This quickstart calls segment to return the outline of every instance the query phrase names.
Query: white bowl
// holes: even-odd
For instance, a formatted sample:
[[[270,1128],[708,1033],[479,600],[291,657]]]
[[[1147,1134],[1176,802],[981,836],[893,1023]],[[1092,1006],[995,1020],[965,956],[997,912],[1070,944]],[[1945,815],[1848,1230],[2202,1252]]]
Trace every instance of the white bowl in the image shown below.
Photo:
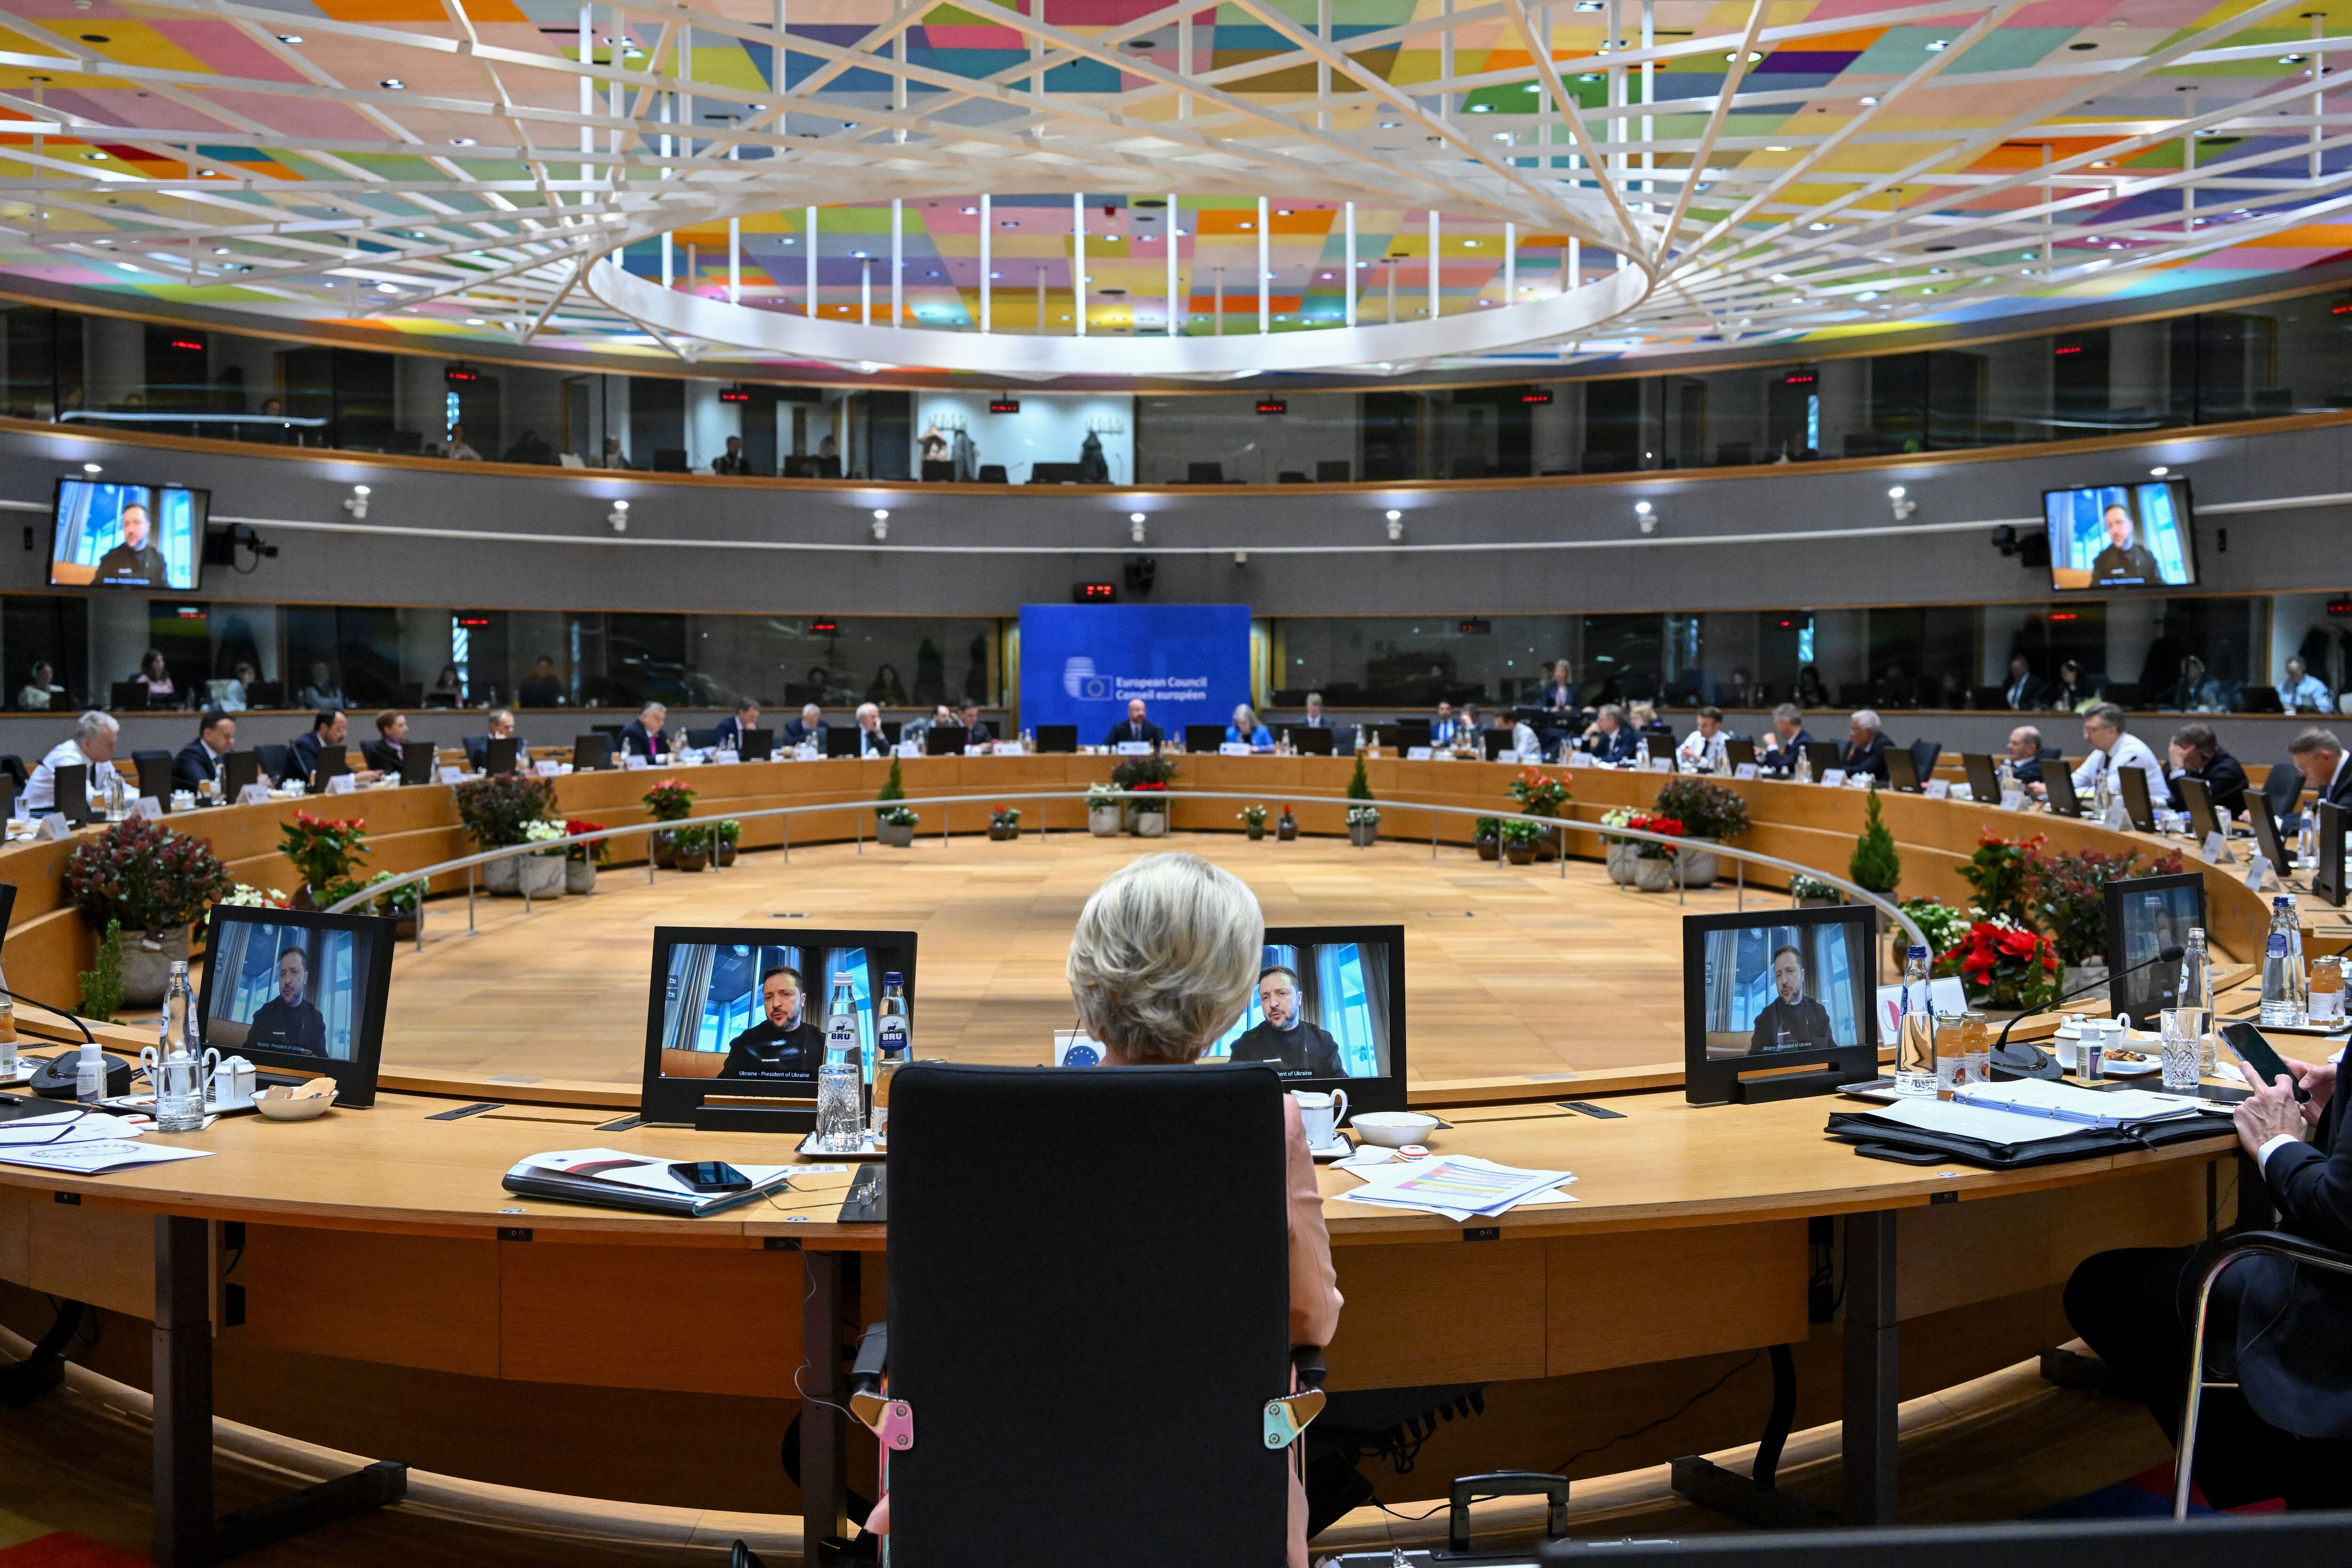
[[[1353,1114],[1348,1121],[1364,1142],[1386,1147],[1395,1148],[1424,1141],[1425,1134],[1438,1125],[1438,1119],[1426,1114],[1407,1111],[1392,1112],[1366,1111]]]
[[[294,1099],[276,1099],[257,1096],[253,1103],[256,1110],[264,1119],[281,1121],[303,1121],[320,1117],[333,1105],[335,1095],[331,1093]]]

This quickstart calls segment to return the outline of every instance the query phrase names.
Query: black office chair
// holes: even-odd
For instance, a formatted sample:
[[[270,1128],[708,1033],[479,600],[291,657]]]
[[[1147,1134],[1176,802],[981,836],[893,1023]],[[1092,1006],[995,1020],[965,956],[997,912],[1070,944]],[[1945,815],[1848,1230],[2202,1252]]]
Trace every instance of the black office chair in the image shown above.
[[[887,1323],[869,1328],[853,1378],[853,1407],[877,1430],[895,1405],[914,1432],[912,1444],[887,1453],[893,1558],[926,1568],[995,1568],[1015,1540],[1025,1568],[1096,1568],[1108,1540],[1138,1568],[1279,1563],[1286,1552],[1288,1441],[1321,1407],[1319,1352],[1300,1355],[1302,1393],[1293,1394],[1281,1084],[1274,1073],[1251,1067],[1034,1068],[922,1062],[893,1079]],[[1008,1142],[1044,1156],[1007,1168]]]
[[[2191,1342],[2192,1357],[2185,1399],[2176,1470],[2173,1519],[2185,1521],[2194,1480],[2194,1460],[2202,1396],[2208,1388],[2238,1386],[2235,1381],[2210,1381],[2205,1374],[2205,1340],[2211,1294],[2221,1275],[2237,1263],[2255,1255],[2279,1257],[2297,1265],[2352,1278],[2352,1256],[2280,1231],[2247,1231],[2229,1239],[2210,1263],[2200,1284]]]
[[[1920,739],[1913,742],[1908,747],[1918,780],[1923,784],[1933,778],[1943,748],[1940,739]]]
[[[29,784],[29,771],[19,756],[12,753],[0,754],[0,773],[5,773],[15,786],[16,792],[20,796]]]
[[[1221,462],[1188,462],[1188,484],[1221,484],[1224,482]]]
[[[271,780],[283,782],[288,776],[291,766],[290,746],[281,743],[264,743],[256,748],[262,772]]]
[[[683,448],[656,448],[653,457],[653,472],[684,473],[689,471],[688,449]]]
[[[999,464],[983,464],[978,468],[977,482],[984,484],[1004,485],[1009,483],[1006,466]]]
[[[708,751],[717,744],[717,732],[715,727],[706,728],[688,728],[685,732],[685,742],[688,747],[699,751]]]
[[[1281,470],[1277,476],[1277,482],[1304,484],[1309,482],[1307,475],[1302,470]]]
[[[2261,790],[2275,819],[2293,815],[2305,785],[2301,772],[2291,756],[2287,761],[2273,764]]]

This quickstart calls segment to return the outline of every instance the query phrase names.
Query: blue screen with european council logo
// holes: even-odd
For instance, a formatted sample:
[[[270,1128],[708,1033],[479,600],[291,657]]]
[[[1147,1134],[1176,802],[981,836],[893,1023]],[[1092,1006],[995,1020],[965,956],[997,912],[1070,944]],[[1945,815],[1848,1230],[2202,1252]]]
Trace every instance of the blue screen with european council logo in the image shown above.
[[[1237,704],[1250,701],[1250,607],[1243,605],[1030,605],[1021,608],[1020,708],[1022,725],[1074,724],[1082,743],[1099,743],[1126,715],[1129,700],[1142,698],[1149,721],[1174,738],[1185,724],[1226,724]]]

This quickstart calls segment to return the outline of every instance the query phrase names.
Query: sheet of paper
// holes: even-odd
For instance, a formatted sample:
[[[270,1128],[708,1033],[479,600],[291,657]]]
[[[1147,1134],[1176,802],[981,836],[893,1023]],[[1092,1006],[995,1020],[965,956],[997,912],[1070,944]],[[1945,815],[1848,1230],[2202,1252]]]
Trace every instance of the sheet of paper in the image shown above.
[[[62,1145],[68,1143],[139,1138],[143,1129],[121,1117],[72,1110],[0,1123],[0,1148]]]
[[[2141,1121],[2199,1113],[2205,1101],[2145,1090],[2101,1091],[2047,1080],[2021,1079],[1970,1086],[1960,1092],[1959,1102],[1994,1110],[2014,1109],[2018,1114],[2056,1114],[2082,1124]]]
[[[1924,1131],[1972,1138],[1997,1144],[2017,1144],[2074,1135],[2083,1131],[2081,1124],[2058,1121],[2051,1118],[1978,1107],[1958,1102],[1914,1098],[1898,1100],[1865,1114]]]
[[[1351,1201],[1436,1213],[1459,1220],[1474,1215],[1495,1215],[1538,1193],[1575,1180],[1571,1173],[1560,1171],[1536,1171],[1507,1166],[1471,1156],[1451,1155],[1421,1161],[1399,1163],[1367,1173],[1365,1187],[1344,1195]]]
[[[0,1145],[0,1163],[93,1175],[142,1165],[209,1156],[214,1151],[173,1147],[110,1139],[29,1147]]]
[[[671,1175],[668,1168],[674,1162],[667,1157],[631,1153],[604,1147],[555,1152],[530,1156],[514,1167],[515,1173],[536,1171],[595,1179],[645,1190],[692,1196],[707,1196]],[[767,1164],[738,1164],[734,1167],[756,1186],[784,1172],[803,1173],[811,1168]]]

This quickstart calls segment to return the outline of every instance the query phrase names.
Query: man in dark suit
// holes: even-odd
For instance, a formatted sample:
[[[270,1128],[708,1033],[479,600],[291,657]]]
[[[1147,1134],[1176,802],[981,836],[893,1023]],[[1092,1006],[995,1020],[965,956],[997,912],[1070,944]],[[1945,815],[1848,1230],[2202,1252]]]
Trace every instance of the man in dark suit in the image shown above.
[[[1757,761],[1760,771],[1784,773],[1793,771],[1803,748],[1812,739],[1804,728],[1801,710],[1791,702],[1776,706],[1771,718],[1772,732],[1759,744]]]
[[[1346,1077],[1336,1041],[1328,1032],[1302,1019],[1297,973],[1284,965],[1264,969],[1257,984],[1263,1020],[1236,1039],[1230,1058],[1236,1062],[1273,1062],[1282,1074],[1317,1078]]]
[[[487,717],[485,735],[467,738],[464,742],[469,767],[478,773],[487,769],[488,742],[493,740],[511,740],[515,742],[515,755],[517,767],[526,767],[530,762],[528,745],[520,735],[515,714],[509,710],[501,708],[493,711]]]
[[[2346,767],[2347,757],[2341,742],[2328,729],[2314,726],[2300,732],[2290,744],[2289,752],[2305,783],[2316,792],[2318,798],[2352,810],[2352,770]]]
[[[859,705],[855,713],[858,740],[858,756],[863,757],[886,757],[892,754],[892,747],[881,722],[879,708],[876,703],[869,701]]]
[[[1334,727],[1325,711],[1322,694],[1318,691],[1309,691],[1305,699],[1305,716],[1286,727],[1314,729],[1330,729]]]
[[[982,720],[980,704],[968,700],[959,709],[959,718],[966,732],[966,743],[968,747],[982,747],[992,749],[996,740],[992,727]]]
[[[760,705],[755,700],[746,697],[739,700],[731,715],[721,719],[713,729],[715,749],[740,753],[743,735],[759,725]]]
[[[322,1015],[306,994],[309,983],[307,954],[301,945],[289,945],[278,954],[277,972],[279,994],[257,1009],[248,1025],[245,1045],[325,1058],[329,1055]]]
[[[202,795],[204,785],[218,777],[220,766],[235,746],[235,719],[220,709],[208,709],[201,715],[199,737],[175,754],[172,778],[173,790]]]
[[[805,1079],[813,1083],[824,1054],[823,1032],[804,1016],[805,985],[798,970],[777,964],[764,971],[761,979],[761,1020],[732,1039],[721,1074],[724,1078],[769,1079]]]
[[[804,745],[814,747],[820,754],[824,752],[825,726],[821,707],[814,701],[803,705],[798,717],[785,725],[780,741],[786,750],[796,750]]]
[[[664,761],[670,755],[672,748],[664,730],[667,715],[666,706],[658,702],[647,702],[641,710],[639,717],[621,731],[620,754],[645,757],[650,763]]]
[[[2011,710],[2025,710],[2039,707],[2043,689],[2042,683],[2032,675],[2030,663],[2023,652],[2011,655],[2009,668],[2010,680],[2003,698]]]
[[[2021,725],[2011,731],[2006,745],[2006,753],[2013,774],[2029,794],[2038,793],[2031,787],[2042,784],[2042,733],[2034,725]]]
[[[347,716],[338,708],[316,712],[310,731],[295,738],[289,747],[289,776],[313,784],[318,779],[320,754],[329,751],[345,755],[348,732]],[[363,780],[372,780],[375,775],[372,771],[354,775]]]
[[[1805,970],[1801,950],[1791,944],[1776,948],[1772,957],[1772,970],[1777,996],[1756,1014],[1750,1045],[1751,1053],[1823,1048],[1834,1046],[1829,1016],[1821,1003],[1804,994]]]
[[[2185,777],[2194,777],[2205,782],[2216,812],[2234,818],[2245,810],[2248,782],[2243,768],[2233,756],[2221,748],[2210,726],[2201,722],[2184,723],[2174,731],[2169,743],[2170,806],[2177,812],[2187,808],[2179,781]]]
[[[1885,782],[1888,775],[1885,755],[1887,746],[1879,715],[1872,709],[1854,711],[1850,720],[1849,741],[1841,756],[1839,765],[1849,777],[1868,774]]]
[[[2236,1380],[2238,1387],[2208,1392],[2201,1415],[2195,1479],[2215,1509],[2283,1497],[2288,1508],[2340,1508],[2352,1501],[2352,1281],[2277,1258],[2256,1256],[2231,1267],[2213,1289],[2206,1343],[2208,1375]],[[2217,1243],[2192,1247],[2126,1249],[2097,1254],[2077,1267],[2064,1291],[2064,1310],[2077,1332],[2176,1441],[2189,1368],[2196,1295]],[[2337,1067],[2287,1061],[2292,1074],[2261,1089],[2233,1111],[2241,1148],[2255,1163],[2280,1219],[2272,1227],[2338,1250],[2352,1247],[2352,1136],[2345,1135],[2336,1100]],[[2299,1086],[2310,1099],[2300,1106],[2293,1096]]]
[[[1638,739],[1622,706],[1612,702],[1601,708],[1589,732],[1578,742],[1578,749],[1606,763],[1619,763],[1632,760],[1638,752]]]
[[[1141,698],[1129,700],[1126,720],[1113,727],[1104,744],[1115,746],[1123,743],[1139,742],[1158,745],[1163,738],[1160,727],[1149,721],[1146,716],[1146,705]]]
[[[398,774],[402,769],[407,747],[407,728],[404,713],[388,710],[378,714],[375,722],[379,732],[378,739],[362,746],[363,758],[370,768],[389,774]]]

